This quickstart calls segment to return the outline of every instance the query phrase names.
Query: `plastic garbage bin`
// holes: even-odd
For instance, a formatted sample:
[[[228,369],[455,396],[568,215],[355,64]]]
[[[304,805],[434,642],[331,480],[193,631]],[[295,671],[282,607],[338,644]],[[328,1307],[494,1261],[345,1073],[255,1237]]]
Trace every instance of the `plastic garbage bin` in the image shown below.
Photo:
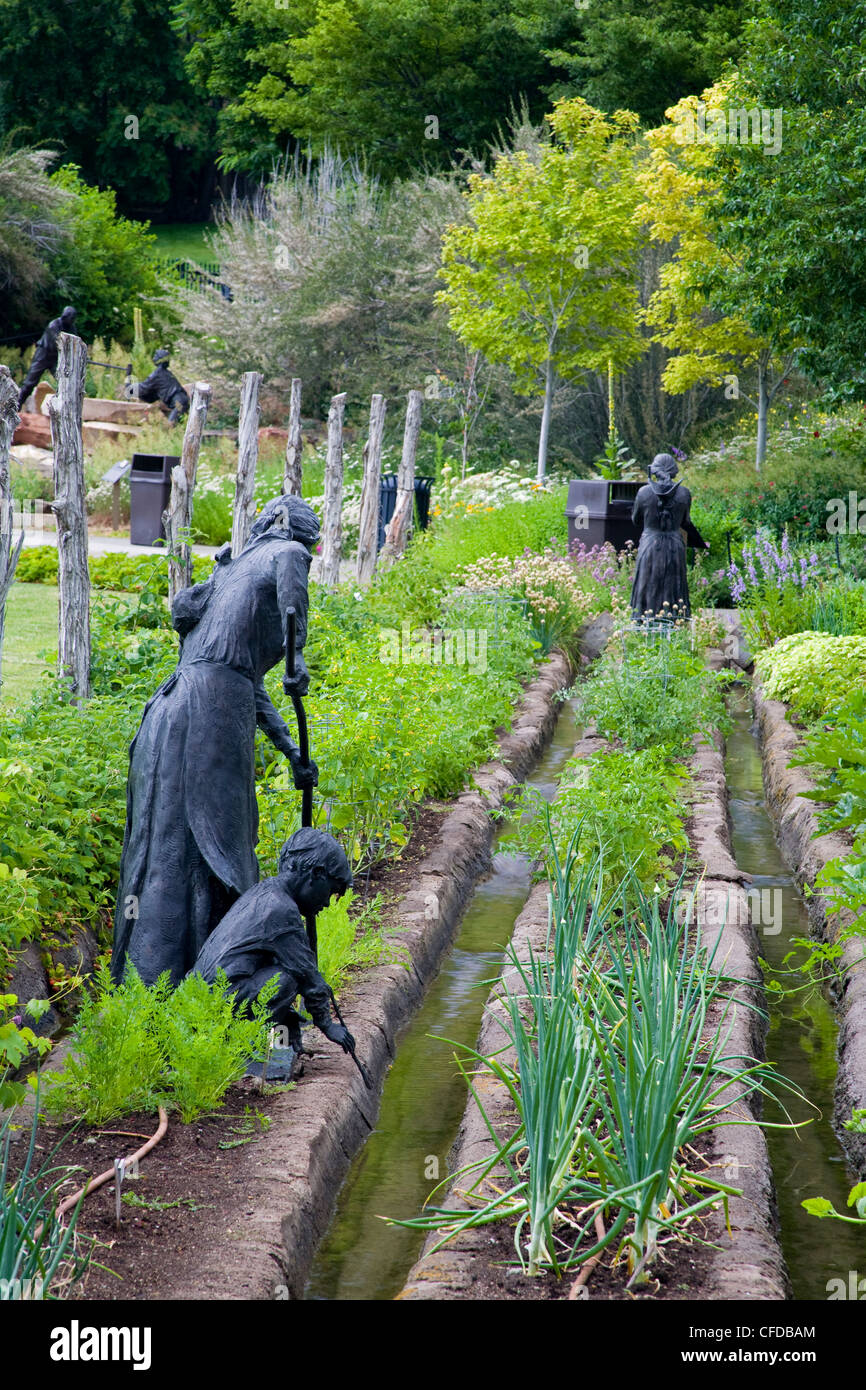
[[[393,473],[381,475],[380,485],[377,550],[381,550],[384,544],[386,529],[392,518],[396,507],[398,474]],[[419,530],[426,530],[428,525],[431,489],[435,478],[425,475],[418,475],[415,479],[414,487],[415,505],[415,517]]]
[[[387,473],[380,476],[380,483],[377,543],[377,550],[381,550],[384,544],[386,529],[393,516],[396,504],[397,490],[397,473]]]
[[[148,454],[134,454],[131,461],[130,480],[130,540],[133,545],[151,546],[166,539],[161,516],[169,503],[171,488],[171,469],[180,462],[180,457]]]
[[[415,479],[414,489],[415,493],[415,506],[418,528],[425,531],[428,527],[430,502],[432,486],[435,480],[433,476],[423,475],[418,475]]]

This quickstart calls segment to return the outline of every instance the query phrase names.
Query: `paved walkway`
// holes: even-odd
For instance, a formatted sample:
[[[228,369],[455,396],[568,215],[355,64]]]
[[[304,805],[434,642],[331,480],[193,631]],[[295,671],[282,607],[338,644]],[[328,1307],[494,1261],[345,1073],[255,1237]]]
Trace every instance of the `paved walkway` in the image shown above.
[[[112,553],[119,553],[137,556],[157,556],[165,553],[164,547],[133,545],[127,537],[107,536],[88,532],[88,549],[90,555],[102,555]],[[25,531],[24,547],[32,547],[48,545],[56,548],[57,538],[55,529]],[[344,583],[354,578],[356,571],[356,561],[343,559],[340,566],[340,582]],[[198,556],[215,556],[218,547],[197,544],[192,546],[193,553]],[[314,556],[309,577],[317,581],[320,557]]]
[[[164,547],[132,545],[127,537],[106,536],[88,532],[88,549],[90,554],[97,555],[112,553],[124,553],[134,555],[155,555],[164,554]],[[24,547],[48,545],[56,548],[57,540],[56,530],[46,528],[45,530],[25,531]],[[214,556],[218,547],[201,545],[192,545],[193,554]]]

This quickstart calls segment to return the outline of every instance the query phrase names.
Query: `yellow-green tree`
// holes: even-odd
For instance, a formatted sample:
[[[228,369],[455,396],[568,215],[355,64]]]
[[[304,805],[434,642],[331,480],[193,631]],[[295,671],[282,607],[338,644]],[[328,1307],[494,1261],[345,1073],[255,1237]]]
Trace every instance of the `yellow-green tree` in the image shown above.
[[[788,317],[763,305],[761,264],[747,254],[734,254],[716,244],[714,212],[722,199],[718,163],[719,149],[755,132],[749,113],[734,106],[729,86],[720,82],[699,97],[689,96],[667,111],[667,124],[646,134],[647,156],[638,175],[645,198],[637,214],[647,225],[652,240],[672,246],[672,256],[660,271],[660,287],[651,298],[643,317],[655,340],[672,352],[661,379],[666,390],[676,395],[700,384],[724,385],[729,399],[744,398],[757,412],[756,469],[760,469],[766,453],[768,412],[790,369],[798,345],[789,330]],[[740,390],[740,374],[753,369],[757,386],[754,400]]]
[[[466,194],[468,222],[449,228],[444,238],[441,275],[447,285],[437,298],[448,307],[450,326],[469,347],[510,368],[522,393],[543,395],[537,477],[545,478],[552,399],[557,378],[569,379],[584,370],[607,371],[608,361],[620,369],[642,350],[637,328],[636,264],[641,232],[635,211],[641,197],[634,172],[637,117],[625,111],[606,117],[580,98],[558,103],[549,118],[552,138],[535,149],[499,155],[490,174],[473,174]]]

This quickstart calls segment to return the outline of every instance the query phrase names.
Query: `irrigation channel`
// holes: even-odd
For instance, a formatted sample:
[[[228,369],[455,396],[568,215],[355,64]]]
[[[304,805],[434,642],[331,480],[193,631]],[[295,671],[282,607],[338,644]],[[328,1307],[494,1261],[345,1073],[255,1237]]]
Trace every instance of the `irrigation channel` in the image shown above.
[[[338,1197],[335,1216],[315,1260],[304,1296],[312,1300],[390,1300],[399,1292],[423,1245],[424,1233],[386,1225],[380,1216],[415,1216],[438,1179],[447,1176],[447,1164],[468,1096],[447,1040],[475,1044],[490,981],[498,974],[503,950],[530,890],[526,857],[498,852],[494,843],[492,871],[475,889],[455,942],[421,1008],[400,1039],[396,1060],[386,1078],[378,1124],[355,1160]],[[795,975],[780,975],[788,994],[769,993],[768,1058],[782,1075],[797,1083],[817,1111],[793,1098],[788,1103],[791,1119],[812,1121],[798,1128],[767,1129],[767,1138],[776,1187],[783,1250],[795,1300],[826,1300],[828,1280],[846,1277],[863,1263],[863,1238],[856,1227],[818,1220],[800,1206],[804,1197],[825,1196],[842,1212],[853,1181],[832,1124],[837,1063],[835,1017],[823,990]],[[734,856],[770,909],[758,926],[760,954],[773,970],[780,968],[794,938],[810,936],[809,914],[779,851],[764,796],[760,751],[745,693],[738,691],[730,698],[734,728],[727,741],[726,770]],[[528,782],[550,800],[579,735],[570,712],[564,710],[547,751]],[[786,1117],[773,1102],[765,1103],[764,1121],[784,1122]]]
[[[475,1046],[490,986],[501,968],[502,955],[532,886],[526,857],[497,851],[495,841],[491,873],[478,884],[462,919],[458,935],[420,1009],[399,1040],[396,1059],[386,1077],[378,1123],[353,1163],[338,1197],[335,1216],[314,1262],[304,1297],[315,1300],[391,1300],[398,1294],[424,1243],[425,1233],[387,1225],[379,1216],[415,1217],[437,1182],[448,1175],[447,1159],[456,1138],[469,1093],[454,1060],[455,1049],[440,1038]],[[527,784],[551,800],[563,766],[580,737],[570,708],[562,709],[551,741]]]
[[[820,1196],[830,1199],[838,1211],[847,1212],[847,1196],[856,1178],[849,1171],[832,1123],[837,1062],[837,1026],[832,1008],[819,985],[806,986],[803,975],[782,974],[776,977],[791,994],[767,994],[770,1020],[766,1056],[782,1075],[797,1083],[819,1113],[793,1098],[788,1106],[792,1119],[813,1121],[797,1129],[767,1129],[767,1141],[777,1196],[781,1242],[795,1300],[826,1300],[828,1280],[847,1277],[864,1263],[863,1233],[856,1227],[810,1216],[800,1204],[806,1198]],[[760,955],[776,971],[792,948],[791,939],[811,935],[807,910],[781,856],[764,796],[761,756],[746,696],[736,691],[729,706],[736,726],[727,741],[726,768],[733,851],[739,868],[753,876],[752,890],[760,890],[770,912],[755,913]],[[770,1101],[764,1105],[764,1121],[784,1121],[779,1108]]]

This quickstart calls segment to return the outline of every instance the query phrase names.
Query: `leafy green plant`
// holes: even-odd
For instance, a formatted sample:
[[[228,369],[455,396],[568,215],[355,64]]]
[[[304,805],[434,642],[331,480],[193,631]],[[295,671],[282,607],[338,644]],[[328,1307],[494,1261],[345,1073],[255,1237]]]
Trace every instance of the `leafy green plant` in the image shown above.
[[[267,1049],[270,1023],[267,1005],[278,989],[276,976],[266,984],[251,1007],[237,1005],[224,972],[219,971],[212,986],[196,974],[189,974],[171,995],[159,998],[155,1035],[166,1069],[162,1084],[171,1103],[177,1108],[184,1124],[213,1110],[233,1082],[242,1076],[250,1060],[264,1055]]]
[[[268,982],[251,1008],[235,1003],[223,971],[212,986],[196,975],[188,975],[173,992],[167,974],[147,988],[133,967],[129,966],[119,987],[114,985],[104,962],[95,971],[96,989],[84,1002],[74,1025],[71,1048],[62,1070],[47,1073],[46,1109],[55,1114],[74,1114],[95,1125],[117,1115],[154,1106],[159,1102],[178,1109],[184,1123],[215,1108],[232,1082],[241,1076],[250,1060],[267,1052],[270,1023],[267,1006],[276,991],[276,980]]]
[[[856,1208],[857,1216],[848,1216],[837,1211],[830,1200],[825,1198],[811,1198],[803,1200],[801,1204],[808,1213],[820,1218],[831,1217],[850,1224],[866,1226],[866,1182],[862,1182],[855,1185],[850,1191],[847,1201],[847,1206]]]
[[[157,1030],[158,1017],[170,997],[166,980],[148,989],[134,969],[129,967],[120,986],[114,986],[106,962],[96,966],[94,992],[86,996],[74,1024],[71,1047],[61,1071],[45,1073],[45,1109],[52,1114],[75,1113],[91,1124],[100,1124],[114,1116],[153,1106],[163,1069],[163,1054]]]
[[[538,794],[527,788],[519,799],[524,808],[543,809],[544,813],[521,821],[504,838],[528,852],[534,859],[549,863],[549,848],[551,840],[559,855],[564,857],[577,827],[582,826],[581,851],[591,856],[603,846],[605,883],[610,891],[630,871],[646,889],[671,881],[677,856],[688,850],[685,829],[687,770],[670,761],[663,746],[632,753],[600,752],[588,760],[570,759],[562,770],[558,792],[548,809]]]
[[[0,1111],[20,1104],[28,1092],[28,1083],[9,1080],[7,1073],[16,1071],[33,1051],[39,1058],[52,1049],[50,1037],[36,1035],[30,1026],[24,1024],[24,1018],[28,1017],[36,1021],[42,1018],[49,1008],[49,1000],[32,999],[18,1008],[18,997],[14,994],[0,994]],[[32,1085],[37,1085],[34,1078]]]
[[[641,477],[643,473],[627,445],[615,432],[614,435],[608,437],[604,448],[594,461],[594,467],[599,476],[604,479],[615,480]]]
[[[378,894],[358,909],[355,894],[350,890],[323,910],[318,916],[319,969],[333,990],[338,993],[343,986],[350,968],[363,968],[382,962],[391,954],[381,926],[382,895]]]
[[[783,638],[772,647],[758,653],[756,663],[767,697],[785,702],[796,716],[804,720],[814,720],[843,704],[851,691],[862,685],[866,671],[866,636],[836,636],[824,633],[805,631]]]
[[[605,654],[573,692],[576,717],[581,724],[594,724],[603,737],[619,739],[627,748],[637,751],[661,745],[676,759],[690,753],[696,734],[706,742],[715,730],[729,727],[722,693],[730,679],[729,673],[707,671],[700,652],[691,649],[687,633],[674,633],[670,636],[622,635],[618,649]]]

